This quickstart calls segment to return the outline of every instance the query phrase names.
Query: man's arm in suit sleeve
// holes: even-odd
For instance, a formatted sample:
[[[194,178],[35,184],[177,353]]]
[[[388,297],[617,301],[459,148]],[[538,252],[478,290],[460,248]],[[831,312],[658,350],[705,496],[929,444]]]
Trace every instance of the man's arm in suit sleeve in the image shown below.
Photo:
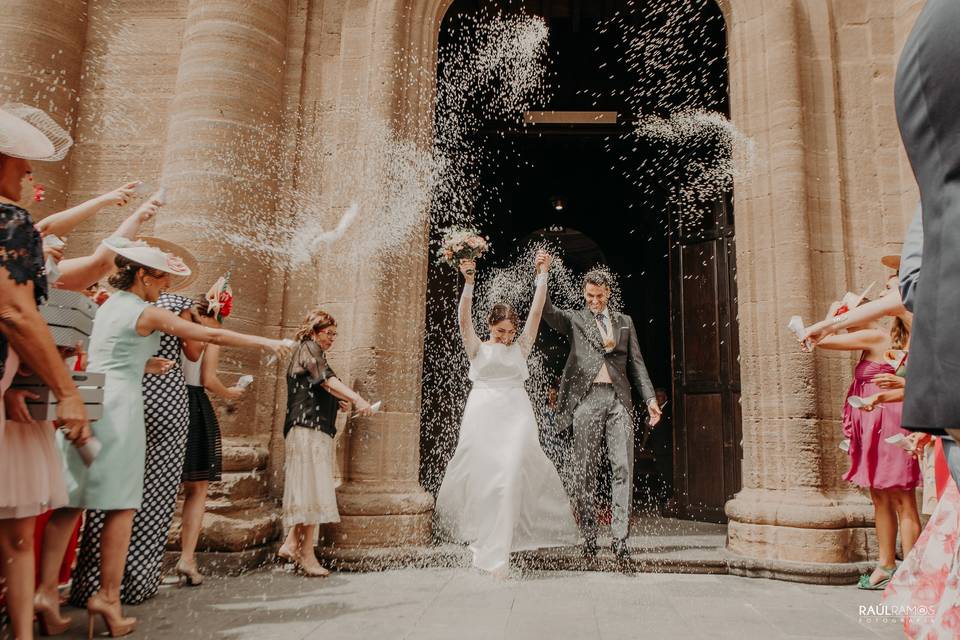
[[[642,356],[633,320],[630,316],[626,316],[630,325],[630,332],[628,351],[628,361],[627,365],[632,383],[637,390],[641,395],[645,404],[656,397],[655,392]]]
[[[902,303],[909,311],[913,311],[917,287],[920,277],[922,261],[923,240],[922,217],[922,211],[919,206],[912,221],[908,228],[902,247],[901,260],[899,274],[899,285]]]
[[[560,309],[553,305],[549,291],[548,290],[542,314],[542,317],[552,329],[562,334],[567,335],[571,332],[572,326],[572,312],[566,310]]]

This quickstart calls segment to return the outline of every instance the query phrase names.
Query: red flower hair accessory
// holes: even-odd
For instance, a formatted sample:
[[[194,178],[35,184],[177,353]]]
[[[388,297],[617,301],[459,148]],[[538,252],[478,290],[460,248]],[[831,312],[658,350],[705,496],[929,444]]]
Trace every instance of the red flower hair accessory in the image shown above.
[[[228,272],[217,280],[205,296],[209,307],[210,315],[215,316],[218,322],[221,322],[229,316],[232,312],[233,298],[232,290],[229,284],[230,272]]]

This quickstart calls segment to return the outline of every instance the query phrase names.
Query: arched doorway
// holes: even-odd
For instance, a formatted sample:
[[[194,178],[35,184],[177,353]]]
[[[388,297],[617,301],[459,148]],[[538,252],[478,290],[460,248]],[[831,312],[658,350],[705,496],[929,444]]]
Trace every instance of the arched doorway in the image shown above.
[[[599,259],[621,277],[623,310],[634,318],[644,356],[655,386],[664,388],[670,401],[664,425],[650,435],[636,465],[636,485],[641,494],[662,511],[685,518],[723,521],[723,505],[739,488],[739,370],[737,365],[732,207],[728,198],[696,204],[702,224],[692,229],[679,224],[684,213],[671,200],[671,180],[661,144],[633,137],[634,123],[644,115],[663,116],[683,107],[728,112],[725,32],[720,8],[711,0],[660,4],[685,7],[685,15],[661,15],[647,9],[634,11],[626,0],[544,0],[523,3],[522,10],[544,17],[549,25],[552,94],[541,107],[543,112],[615,113],[613,118],[570,117],[529,119],[527,125],[488,121],[473,134],[478,142],[515,160],[486,165],[477,179],[499,189],[480,192],[474,207],[497,252],[483,266],[505,266],[513,257],[511,251],[540,230],[561,234],[573,229],[596,244]],[[448,349],[440,348],[457,295],[457,279],[447,270],[431,265],[428,276],[421,433],[421,483],[435,492],[456,442],[456,428],[466,391],[465,371],[452,370]],[[688,36],[702,69],[683,59],[676,60],[676,77],[689,85],[682,91],[671,85],[658,95],[656,78],[672,60],[652,39],[649,51],[624,50],[630,35],[658,32],[687,37],[678,19],[700,20],[708,26]],[[441,49],[448,43],[457,20],[491,4],[477,0],[454,0],[443,21],[439,38]],[[498,2],[503,11],[520,10],[518,2]]]

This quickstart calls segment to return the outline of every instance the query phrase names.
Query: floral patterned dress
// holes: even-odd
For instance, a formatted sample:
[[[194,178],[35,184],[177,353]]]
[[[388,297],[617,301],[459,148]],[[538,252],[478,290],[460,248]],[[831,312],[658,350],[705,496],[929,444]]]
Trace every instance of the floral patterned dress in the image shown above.
[[[952,640],[960,637],[960,546],[957,541],[960,528],[960,494],[955,483],[951,480],[928,523],[911,552],[899,568],[884,592],[883,603],[889,607],[897,607],[910,612],[904,619],[904,631],[907,638],[927,640]]]

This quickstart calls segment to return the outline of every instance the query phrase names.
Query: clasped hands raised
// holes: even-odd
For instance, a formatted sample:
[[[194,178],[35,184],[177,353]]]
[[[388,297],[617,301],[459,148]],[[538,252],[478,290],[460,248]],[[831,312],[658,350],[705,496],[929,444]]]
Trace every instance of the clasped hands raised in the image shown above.
[[[553,256],[547,251],[541,249],[536,252],[534,261],[537,274],[548,273],[553,260]],[[473,284],[475,280],[476,268],[476,264],[475,260],[465,258],[460,260],[459,269],[465,280],[468,284]]]

